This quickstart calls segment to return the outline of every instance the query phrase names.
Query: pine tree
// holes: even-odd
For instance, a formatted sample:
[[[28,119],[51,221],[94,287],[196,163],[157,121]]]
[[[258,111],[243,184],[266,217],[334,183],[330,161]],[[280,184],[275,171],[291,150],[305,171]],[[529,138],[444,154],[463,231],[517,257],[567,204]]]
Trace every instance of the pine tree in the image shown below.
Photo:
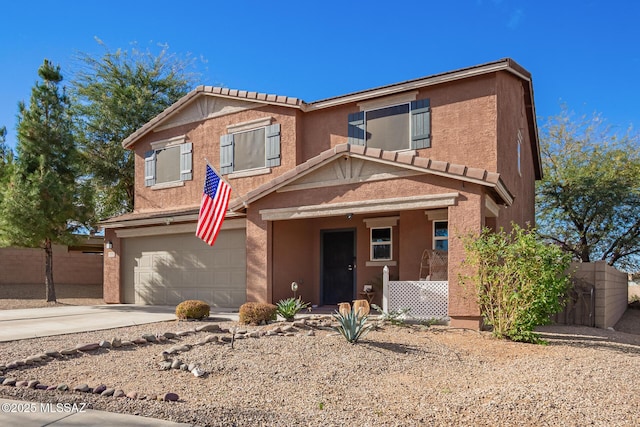
[[[37,73],[42,80],[34,85],[28,108],[22,101],[19,105],[17,154],[10,179],[0,206],[0,244],[45,249],[45,271],[46,301],[56,302],[53,274],[52,244],[72,244],[75,239],[74,233],[83,221],[84,207],[81,198],[81,187],[77,183],[79,166],[77,149],[72,134],[72,126],[69,101],[64,91],[59,86],[63,78],[59,66],[53,66],[46,58]]]

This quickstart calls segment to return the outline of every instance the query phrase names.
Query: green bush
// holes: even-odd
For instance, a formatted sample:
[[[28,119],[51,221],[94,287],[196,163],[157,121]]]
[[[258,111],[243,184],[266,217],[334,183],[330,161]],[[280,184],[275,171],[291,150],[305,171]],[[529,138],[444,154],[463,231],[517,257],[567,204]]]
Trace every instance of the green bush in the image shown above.
[[[486,323],[493,327],[493,334],[497,337],[520,341],[538,343],[543,342],[533,331],[536,326],[549,324],[551,315],[562,310],[564,299],[570,283],[567,273],[571,259],[570,255],[554,245],[547,244],[537,239],[533,229],[524,229],[513,223],[512,231],[508,233],[501,229],[498,233],[485,228],[480,235],[466,236],[464,243],[467,257],[464,264],[474,269],[474,275],[461,277],[463,283],[474,284],[479,306]]]
[[[198,300],[186,300],[178,305],[176,308],[176,315],[179,319],[183,320],[188,319],[195,319],[200,320],[208,317],[210,313],[210,306],[206,303],[202,301]]]
[[[245,324],[258,325],[262,323],[267,323],[276,319],[276,314],[277,308],[275,305],[267,303],[249,302],[242,305],[239,310],[239,322]]]
[[[287,321],[294,321],[295,315],[303,309],[308,307],[310,303],[303,303],[300,297],[296,298],[288,298],[284,300],[281,300],[276,304],[277,308],[277,314],[284,318]]]
[[[333,316],[338,321],[337,331],[349,342],[355,344],[359,339],[364,337],[372,328],[372,324],[366,324],[369,315],[360,316],[360,309],[356,313],[353,308],[345,313],[336,312]]]

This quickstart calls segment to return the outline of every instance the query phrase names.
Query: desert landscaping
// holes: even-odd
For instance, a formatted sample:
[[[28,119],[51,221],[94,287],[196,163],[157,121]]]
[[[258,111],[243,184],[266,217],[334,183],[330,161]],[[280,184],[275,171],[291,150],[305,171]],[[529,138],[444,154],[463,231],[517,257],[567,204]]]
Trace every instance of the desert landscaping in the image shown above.
[[[284,322],[260,326],[246,326],[213,318],[199,322],[172,321],[124,328],[0,343],[0,364],[5,366],[2,376],[20,384],[0,386],[1,396],[43,402],[87,403],[93,409],[147,416],[205,426],[250,425],[434,425],[558,425],[577,426],[588,425],[629,426],[638,424],[637,370],[640,365],[640,310],[629,310],[613,331],[585,327],[551,326],[540,328],[548,346],[496,340],[489,333],[438,326],[381,324],[357,344],[350,344],[333,330],[331,316],[310,314],[292,324]],[[6,365],[46,352],[55,356],[10,369]],[[67,351],[90,344],[103,346],[88,351]],[[35,390],[37,383],[57,390]],[[170,392],[178,401],[162,401]],[[199,377],[184,369],[198,367]],[[93,393],[108,388],[110,396]],[[233,348],[230,342],[232,331],[236,333]]]

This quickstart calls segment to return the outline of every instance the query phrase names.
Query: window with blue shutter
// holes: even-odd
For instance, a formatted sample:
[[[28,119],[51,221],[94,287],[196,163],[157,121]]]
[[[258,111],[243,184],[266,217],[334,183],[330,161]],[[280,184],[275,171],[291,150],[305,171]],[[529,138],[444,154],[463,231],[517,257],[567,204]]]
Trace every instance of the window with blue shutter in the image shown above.
[[[221,174],[228,174],[233,172],[233,140],[234,142],[233,134],[229,134],[220,136],[220,170]]]
[[[421,100],[413,101],[411,104],[411,148],[414,149],[428,148],[431,146],[430,141],[430,99],[423,99]]]
[[[193,143],[187,143],[181,144],[180,149],[180,178],[182,181],[189,180],[193,180],[192,165],[192,153]]]
[[[155,185],[156,177],[156,158],[155,151],[149,151],[145,153],[145,186],[150,186]]]
[[[223,135],[220,138],[220,171],[222,175],[234,172],[256,169],[260,169],[278,166],[281,164],[281,128],[280,124],[275,124],[264,127],[260,127],[246,131]]]
[[[145,179],[145,186],[154,186],[159,184],[172,183],[179,183],[193,179],[193,142],[177,144],[173,140],[169,140],[169,142],[163,141],[152,143],[152,145],[155,149],[145,153],[144,165]]]
[[[430,99],[422,99],[406,103],[349,114],[348,119],[348,143],[354,145],[364,145],[384,150],[393,151],[428,148],[431,146],[431,124]]]
[[[352,145],[365,145],[365,112],[363,111],[357,113],[349,114],[348,121],[348,143]]]
[[[280,124],[274,124],[266,128],[266,166],[268,167],[279,166],[281,153],[280,152]]]

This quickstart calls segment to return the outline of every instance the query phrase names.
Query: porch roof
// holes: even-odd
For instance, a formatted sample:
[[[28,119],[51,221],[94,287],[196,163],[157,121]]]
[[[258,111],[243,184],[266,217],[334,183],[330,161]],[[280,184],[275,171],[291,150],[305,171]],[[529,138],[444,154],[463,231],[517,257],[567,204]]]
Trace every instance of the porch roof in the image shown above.
[[[340,144],[314,157],[242,196],[231,201],[229,211],[240,211],[255,201],[264,197],[316,170],[340,157],[351,157],[395,166],[404,169],[476,184],[489,188],[495,196],[499,204],[512,205],[514,197],[500,178],[500,174],[482,169],[417,156],[414,152],[396,152],[361,146],[346,144]]]
[[[137,212],[130,212],[100,221],[99,224],[102,228],[118,228],[137,227],[155,225],[167,225],[176,223],[197,221],[200,207],[196,206],[187,207],[176,209],[147,211]],[[227,218],[238,217],[245,217],[242,214],[228,213]]]

